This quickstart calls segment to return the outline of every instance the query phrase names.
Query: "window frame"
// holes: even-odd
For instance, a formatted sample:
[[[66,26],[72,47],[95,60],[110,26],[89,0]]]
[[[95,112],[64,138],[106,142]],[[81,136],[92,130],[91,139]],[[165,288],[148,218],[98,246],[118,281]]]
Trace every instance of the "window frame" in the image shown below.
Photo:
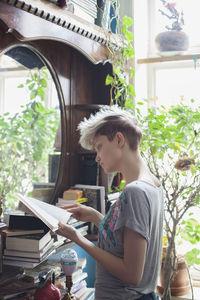
[[[137,15],[147,15],[147,21],[146,26],[148,26],[147,31],[147,35],[143,38],[148,40],[143,42],[143,48],[141,41],[135,38],[135,50],[136,48],[135,57],[135,72],[137,77],[137,70],[143,68],[143,79],[145,82],[145,99],[155,99],[157,95],[156,94],[156,72],[158,69],[181,68],[194,67],[194,60],[186,61],[182,60],[163,62],[149,63],[145,63],[142,65],[138,64],[137,61],[139,58],[144,58],[159,57],[158,53],[156,52],[155,41],[154,43],[156,31],[155,26],[156,26],[155,21],[155,16],[156,2],[157,0],[148,0],[148,3],[144,7],[144,11],[140,7],[138,11],[138,4],[136,0],[134,0],[133,15],[133,19],[137,22]],[[198,45],[192,45],[187,54],[200,53],[200,40]],[[136,80],[136,84],[135,88],[136,92],[136,101],[137,99],[137,79]],[[134,26],[136,32],[138,28],[137,23]],[[137,51],[137,46],[139,43],[139,51]],[[137,37],[137,33],[133,35]],[[140,48],[142,51],[142,57],[141,53]],[[146,52],[146,57],[144,57],[145,55]]]

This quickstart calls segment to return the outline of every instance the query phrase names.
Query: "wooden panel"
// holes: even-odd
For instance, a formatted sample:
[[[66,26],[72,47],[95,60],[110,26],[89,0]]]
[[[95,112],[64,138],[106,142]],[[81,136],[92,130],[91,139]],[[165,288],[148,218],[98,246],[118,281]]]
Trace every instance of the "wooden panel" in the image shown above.
[[[79,153],[81,149],[78,143],[79,139],[79,134],[77,131],[77,126],[85,117],[88,118],[92,112],[93,113],[99,109],[100,105],[109,105],[110,101],[110,88],[105,85],[105,79],[107,74],[111,72],[111,65],[107,64],[103,65],[103,64],[96,65],[92,64],[82,56],[78,55],[76,51],[73,50],[71,65],[71,130],[71,134],[70,153],[71,157],[70,162],[71,175],[70,180],[71,185],[80,182],[80,167],[79,163],[80,157]]]
[[[5,23],[7,27],[16,37],[22,41],[29,41],[35,39],[53,39],[59,41],[77,49],[84,55],[94,63],[97,63],[108,59],[108,53],[106,47],[93,40],[83,36],[77,33],[57,25],[58,24],[51,23],[45,20],[20,9],[0,2],[0,20]],[[30,26],[29,24],[34,24],[34,26]]]
[[[105,81],[107,74],[112,72],[111,66],[109,63],[105,64],[101,64],[95,65],[89,62],[86,58],[81,55],[78,55],[77,51],[73,50],[72,61],[72,100],[71,105],[82,104],[110,104],[110,88],[105,86]]]

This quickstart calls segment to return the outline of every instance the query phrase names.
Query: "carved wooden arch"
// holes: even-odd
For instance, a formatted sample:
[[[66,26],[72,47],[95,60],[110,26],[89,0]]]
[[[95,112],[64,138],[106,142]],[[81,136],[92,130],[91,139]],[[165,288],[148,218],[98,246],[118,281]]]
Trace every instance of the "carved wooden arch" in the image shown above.
[[[52,203],[67,187],[79,182],[79,156],[78,135],[76,131],[77,125],[83,118],[99,107],[99,105],[109,104],[110,100],[110,93],[109,88],[105,86],[105,79],[107,74],[111,72],[111,65],[107,62],[107,48],[100,43],[90,38],[85,37],[73,31],[57,25],[12,5],[7,4],[0,0],[0,55],[13,47],[19,46],[26,47],[35,52],[48,67],[56,86],[60,105],[62,134],[62,142],[60,166],[54,194],[51,200]]]

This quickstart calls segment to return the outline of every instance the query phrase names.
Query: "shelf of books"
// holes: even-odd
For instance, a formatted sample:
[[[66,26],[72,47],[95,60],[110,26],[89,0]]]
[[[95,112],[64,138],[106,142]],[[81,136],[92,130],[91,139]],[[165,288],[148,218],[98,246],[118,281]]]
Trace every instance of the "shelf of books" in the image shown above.
[[[64,275],[61,270],[60,257],[59,253],[63,253],[66,249],[75,246],[67,237],[62,237],[56,234],[59,221],[66,223],[74,227],[84,236],[95,229],[89,223],[76,220],[71,215],[64,207],[69,204],[74,203],[80,203],[90,205],[105,214],[105,187],[86,185],[76,185],[64,192],[62,198],[58,199],[57,204],[52,205],[38,199],[16,194],[24,210],[18,210],[4,214],[4,221],[8,227],[2,231],[4,243],[3,258],[3,271],[0,275],[0,299],[15,299],[10,297],[15,293],[17,294],[24,293],[31,293],[37,289],[39,274],[45,270],[53,269],[56,274],[56,280],[62,292],[67,291],[64,282]],[[85,300],[91,300],[94,296],[94,289],[89,289],[86,284],[87,272],[83,271],[86,264],[86,260],[80,261],[78,269],[73,275],[73,283],[72,292],[76,295],[76,299]],[[8,269],[18,267],[20,271],[20,276],[13,275],[16,282],[16,287],[10,287],[12,276],[5,276]],[[25,270],[25,276],[29,278],[28,283],[23,281],[21,269]]]
[[[0,300],[17,299],[34,299],[33,297],[36,291],[41,283],[40,278],[53,270],[54,279],[52,279],[53,285],[58,288],[61,294],[61,300],[66,295],[68,291],[66,285],[66,276],[62,270],[61,264],[59,260],[50,259],[34,268],[35,269],[25,269],[25,274],[22,274],[16,278],[16,275],[13,279],[12,275],[6,281],[0,281]],[[87,284],[87,280],[88,274],[85,269],[87,264],[86,258],[79,258],[76,269],[72,275],[72,281],[71,294],[74,295],[76,300],[94,300],[94,288],[88,287]]]
[[[4,229],[3,233],[5,242],[5,248],[3,254],[3,261],[4,265],[13,265],[25,268],[34,268],[39,264],[46,260],[56,252],[60,252],[69,247],[71,247],[71,241],[64,237],[57,235],[56,231],[58,228],[58,221],[74,226],[84,237],[89,233],[93,233],[94,229],[90,223],[77,220],[71,217],[71,213],[66,210],[67,205],[74,203],[81,203],[93,207],[105,215],[105,188],[101,186],[78,184],[65,191],[62,198],[58,198],[56,205],[52,205],[38,199],[17,194],[18,198],[23,205],[20,207],[26,211],[18,210],[4,215],[4,221],[7,225],[8,229]],[[27,214],[27,207],[29,211]]]
[[[12,224],[14,218],[17,229],[7,229],[3,231],[4,238],[5,242],[5,248],[3,252],[3,265],[12,265],[22,267],[26,269],[32,269],[36,267],[45,261],[54,254],[63,251],[68,248],[73,246],[73,243],[71,241],[64,237],[59,236],[47,229],[45,224],[41,222],[37,217],[20,214],[14,214],[9,216],[10,224]],[[73,226],[83,235],[87,235],[89,225],[85,222],[81,222],[71,218],[68,223]],[[32,226],[28,225],[28,222],[32,222],[31,225]],[[26,227],[26,229],[20,228],[18,227]],[[24,224],[22,225],[16,225],[18,224]]]

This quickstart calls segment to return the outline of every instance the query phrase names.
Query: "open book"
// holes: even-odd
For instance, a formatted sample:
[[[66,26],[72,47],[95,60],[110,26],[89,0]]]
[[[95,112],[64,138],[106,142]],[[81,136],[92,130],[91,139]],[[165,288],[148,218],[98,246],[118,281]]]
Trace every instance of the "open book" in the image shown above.
[[[71,215],[71,213],[70,213],[65,210],[55,206],[30,197],[24,196],[18,193],[17,192],[16,196],[31,212],[45,223],[52,231],[56,231],[58,228],[58,222],[60,221],[65,224],[67,223]]]

